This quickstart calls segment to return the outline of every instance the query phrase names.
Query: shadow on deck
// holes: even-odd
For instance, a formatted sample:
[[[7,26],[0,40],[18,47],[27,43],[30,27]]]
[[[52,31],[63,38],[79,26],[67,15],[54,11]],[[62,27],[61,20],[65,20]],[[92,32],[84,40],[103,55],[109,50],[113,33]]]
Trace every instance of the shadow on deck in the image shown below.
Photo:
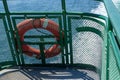
[[[9,80],[7,79],[12,80],[99,80],[99,74],[98,74],[95,72],[88,70],[79,69],[75,68],[56,68],[52,67],[54,68],[42,67],[37,68],[39,67],[30,68],[32,67],[28,68],[14,69],[6,69],[2,71],[1,70],[0,76],[0,80]]]

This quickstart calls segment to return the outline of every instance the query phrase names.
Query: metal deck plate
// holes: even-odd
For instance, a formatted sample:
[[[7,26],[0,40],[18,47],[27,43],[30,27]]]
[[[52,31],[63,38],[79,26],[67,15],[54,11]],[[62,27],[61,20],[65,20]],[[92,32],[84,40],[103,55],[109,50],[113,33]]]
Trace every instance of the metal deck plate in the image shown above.
[[[33,67],[35,68],[31,67],[33,68],[29,67],[31,68],[27,68],[13,69],[7,69],[0,71],[0,80],[99,80],[99,74],[98,74],[95,72],[87,70],[80,69],[74,68],[57,68],[41,67]]]

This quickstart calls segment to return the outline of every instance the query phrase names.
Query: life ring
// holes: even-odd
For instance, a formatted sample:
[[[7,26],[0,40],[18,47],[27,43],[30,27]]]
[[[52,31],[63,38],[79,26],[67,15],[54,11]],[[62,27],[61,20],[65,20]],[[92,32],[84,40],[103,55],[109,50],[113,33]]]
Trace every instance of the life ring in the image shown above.
[[[23,42],[24,40],[24,34],[28,31],[34,28],[39,28],[44,29],[49,31],[55,36],[56,40],[57,40],[61,39],[58,37],[60,37],[59,32],[59,28],[58,24],[51,20],[45,19],[27,19],[21,22],[17,25],[18,33],[20,37],[20,41]],[[58,55],[60,52],[61,51],[60,46],[59,44],[55,44],[53,45],[48,49],[44,50],[45,56],[45,58],[48,58]],[[34,48],[29,45],[25,44],[22,44],[22,49],[23,53],[24,53],[29,56],[34,56],[32,55],[40,56],[41,51],[38,49]]]

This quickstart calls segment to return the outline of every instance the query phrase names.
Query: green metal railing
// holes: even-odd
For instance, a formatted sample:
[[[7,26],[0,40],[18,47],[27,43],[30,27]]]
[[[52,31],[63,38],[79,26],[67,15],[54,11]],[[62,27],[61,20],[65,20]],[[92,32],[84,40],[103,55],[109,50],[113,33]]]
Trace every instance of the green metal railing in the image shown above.
[[[103,16],[95,14],[87,13],[80,13],[68,12],[66,11],[66,7],[65,0],[61,0],[62,6],[62,12],[17,12],[10,12],[8,7],[7,2],[6,0],[3,0],[4,10],[5,8],[5,13],[0,13],[1,16],[6,18],[4,20],[3,18],[4,26],[5,26],[10,47],[13,60],[13,63],[16,65],[30,65],[30,63],[27,64],[25,60],[25,58],[22,52],[21,45],[21,41],[20,43],[18,32],[16,27],[17,23],[17,20],[22,20],[31,18],[35,19],[42,18],[47,18],[51,19],[53,18],[58,20],[57,24],[58,23],[60,27],[60,41],[59,43],[57,42],[28,42],[22,42],[25,44],[34,45],[38,45],[42,53],[42,57],[40,65],[48,65],[44,56],[43,46],[46,45],[58,43],[57,44],[60,44],[61,48],[61,62],[57,64],[65,65],[67,65],[66,66],[75,64],[73,58],[72,36],[71,37],[72,33],[71,34],[72,30],[71,21],[72,19],[83,20],[87,20],[93,22],[100,24],[102,27],[103,25],[105,29],[105,25],[106,24],[99,20],[98,19],[106,20],[107,19]],[[82,29],[82,27],[77,29],[79,33],[80,32],[82,31],[88,32],[92,32],[98,35],[103,39],[103,34],[98,29],[92,28],[88,28],[93,26],[84,26]],[[35,36],[27,35],[29,36],[25,36],[25,38],[38,38],[43,39],[47,37],[48,38],[53,38],[53,36]],[[64,29],[64,40],[63,42],[62,36],[62,32]],[[18,49],[16,49],[16,41],[18,45]],[[85,64],[84,63],[83,68],[87,68],[84,66],[87,65]],[[78,16],[79,17],[74,17],[74,15]],[[96,70],[94,65],[93,68],[94,69]],[[16,37],[17,40],[15,40],[15,35]],[[91,67],[92,68],[91,64],[89,67]],[[63,44],[64,42],[64,46]]]
[[[12,60],[7,60],[0,62],[0,69],[3,69],[12,66],[52,66],[61,67],[72,66],[78,67],[82,69],[87,69],[92,70],[100,74],[101,78],[101,80],[118,80],[120,79],[119,75],[120,75],[119,71],[120,67],[120,47],[119,49],[120,43],[120,36],[119,17],[120,15],[116,9],[111,2],[111,0],[104,0],[105,5],[108,12],[108,18],[104,17],[105,16],[89,13],[84,13],[68,12],[67,13],[65,0],[61,0],[61,2],[62,12],[11,12],[8,7],[7,0],[3,0],[2,2],[3,2],[5,12],[1,12],[0,14],[0,18],[3,22],[7,37],[12,57],[11,55]],[[50,19],[54,21],[58,24],[59,24],[59,30],[60,38],[59,42],[57,41],[45,41],[46,37],[48,39],[55,37],[52,35],[25,35],[24,38],[27,39],[38,39],[40,40],[35,42],[28,41],[20,42],[19,35],[16,27],[18,23],[26,19],[30,19],[30,18],[34,19],[45,18]],[[95,64],[88,61],[83,62],[79,62],[82,60],[78,60],[78,62],[75,62],[74,58],[75,60],[76,55],[74,51],[76,51],[74,49],[76,45],[81,43],[75,42],[75,46],[74,44],[73,38],[76,33],[77,34],[81,35],[81,37],[77,39],[83,40],[82,39],[82,35],[83,37],[84,35],[88,39],[94,38],[100,40],[102,48],[102,57],[99,57],[103,60],[97,62],[98,63],[102,61],[102,68],[99,66]],[[21,44],[37,45],[41,52],[41,58],[42,59],[38,60],[25,56],[22,51]],[[52,45],[54,44],[59,44],[61,48],[61,52],[59,56],[53,57],[55,58],[46,59],[44,55],[44,46],[48,45]],[[91,56],[87,50],[87,49],[97,54],[94,50],[95,49],[97,45],[92,45],[94,44],[91,40],[90,49],[88,44],[86,42],[90,40],[84,41],[82,45],[87,47],[88,45],[88,48],[79,48],[82,49],[79,54],[81,54]],[[58,60],[59,58],[59,61],[54,63],[50,63],[47,61],[52,61],[53,59]],[[62,35],[64,32],[64,41]],[[17,49],[16,48],[16,43],[18,44]],[[36,62],[29,62],[31,61],[35,60],[34,61]],[[95,61],[97,60],[92,59]],[[15,38],[16,35],[16,40]]]
[[[103,69],[103,73],[102,78],[104,80],[119,80],[120,78],[120,26],[119,28],[120,22],[119,23],[120,19],[120,14],[119,12],[113,3],[112,0],[103,0],[105,4],[108,14],[109,21],[108,22],[109,26],[108,24],[108,28],[107,35],[108,33],[107,47],[108,45],[107,49],[107,53],[106,53],[107,55],[106,57],[107,61],[103,64],[105,65]],[[107,74],[104,74],[105,73]]]

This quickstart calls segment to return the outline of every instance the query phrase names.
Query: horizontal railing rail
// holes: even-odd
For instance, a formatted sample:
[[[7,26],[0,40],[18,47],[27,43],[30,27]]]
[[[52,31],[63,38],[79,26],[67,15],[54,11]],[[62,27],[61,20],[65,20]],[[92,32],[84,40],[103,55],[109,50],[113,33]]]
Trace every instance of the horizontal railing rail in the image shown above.
[[[119,11],[115,6],[115,5],[112,0],[103,0],[108,14],[108,19],[109,17],[108,22],[108,26],[107,35],[108,33],[107,42],[107,51],[106,62],[106,66],[104,68],[106,67],[106,73],[105,76],[106,74],[105,78],[103,74],[102,78],[103,76],[104,78],[105,79],[101,78],[104,80],[118,80],[120,79],[119,75],[120,77],[120,15]]]
[[[119,70],[120,72],[120,50],[114,36],[113,32],[109,32],[108,35],[109,33],[110,42],[112,46],[114,54],[117,64]]]
[[[115,6],[113,2],[111,1],[113,0],[103,0],[105,4],[108,14],[110,20],[113,26],[112,28],[114,29],[116,36],[118,40],[120,46],[120,26],[119,28],[120,24],[120,14],[118,10]]]

